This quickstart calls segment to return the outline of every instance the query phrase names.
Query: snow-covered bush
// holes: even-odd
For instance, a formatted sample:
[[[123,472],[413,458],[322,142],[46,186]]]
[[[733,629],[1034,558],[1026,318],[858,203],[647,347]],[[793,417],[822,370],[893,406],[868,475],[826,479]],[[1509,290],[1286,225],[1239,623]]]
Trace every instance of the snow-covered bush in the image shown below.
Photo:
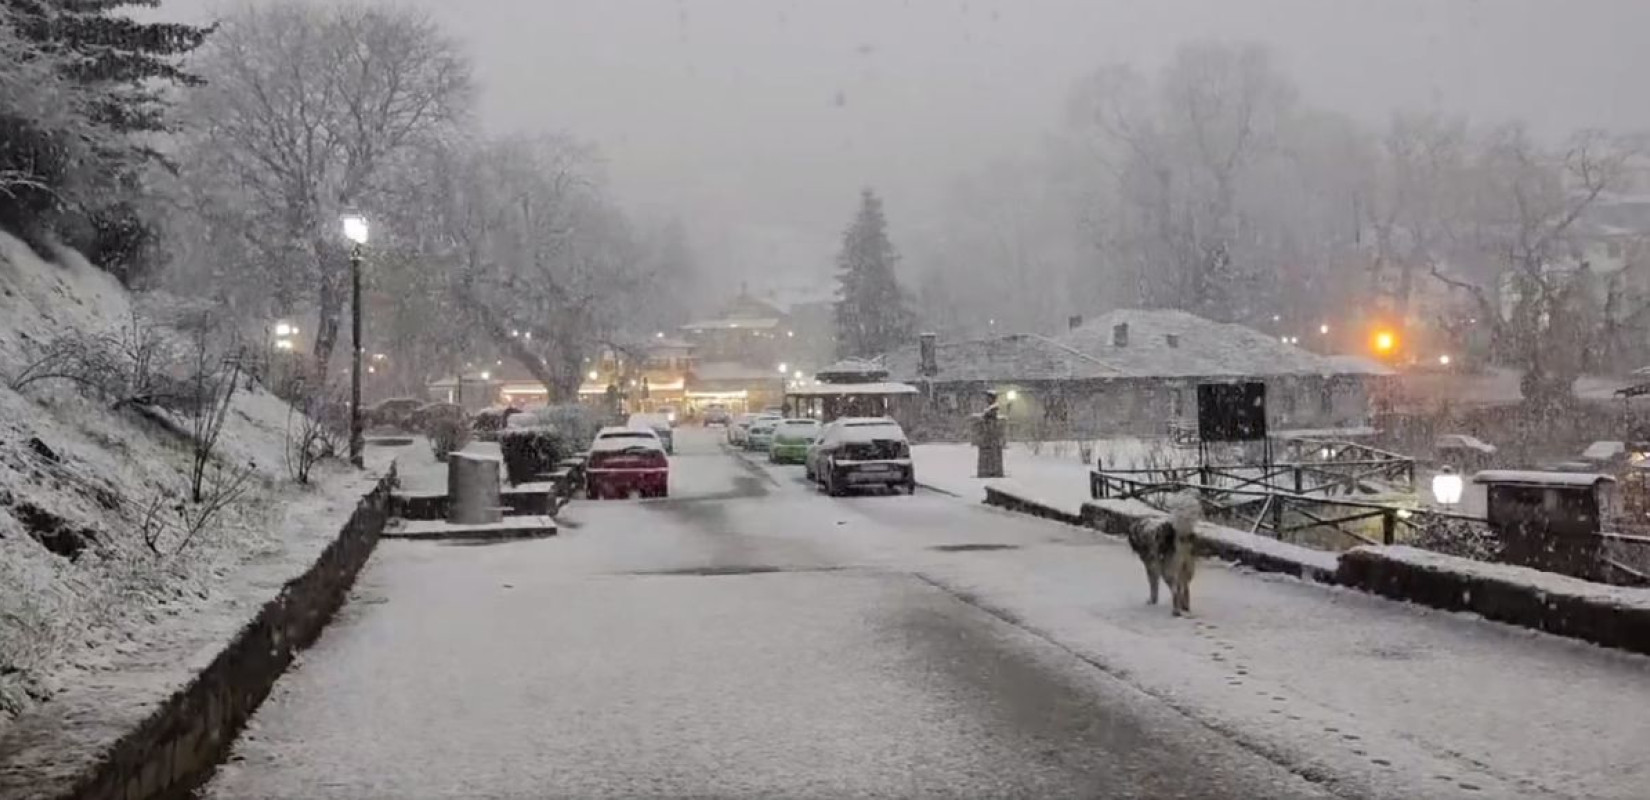
[[[189,397],[190,387],[177,377],[181,366],[177,346],[159,328],[134,313],[128,323],[119,329],[92,334],[69,330],[47,343],[34,360],[24,365],[10,380],[11,388],[20,392],[39,382],[58,380],[72,383],[88,394],[117,408],[129,406],[181,407]]]
[[[451,452],[461,449],[468,444],[471,438],[471,428],[464,420],[444,417],[431,422],[427,431],[434,457],[438,461],[445,462]]]
[[[307,485],[314,466],[322,460],[335,457],[341,452],[347,432],[327,423],[326,409],[328,402],[323,391],[315,391],[296,399],[289,408],[285,434],[285,459],[289,477],[297,483]]]

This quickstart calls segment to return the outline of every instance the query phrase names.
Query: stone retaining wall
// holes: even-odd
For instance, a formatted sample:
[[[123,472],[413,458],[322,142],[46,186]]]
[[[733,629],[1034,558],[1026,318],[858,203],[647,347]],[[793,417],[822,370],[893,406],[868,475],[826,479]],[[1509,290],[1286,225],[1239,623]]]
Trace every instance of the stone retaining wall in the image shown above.
[[[1214,555],[1265,571],[1280,572],[1447,610],[1474,612],[1488,619],[1635,652],[1650,654],[1650,590],[1610,586],[1517,566],[1485,563],[1401,546],[1369,546],[1338,554],[1316,551],[1204,522],[1198,529],[1199,546]],[[1094,501],[1083,506],[1082,523],[1108,534],[1126,535],[1133,520],[1163,513],[1136,501]],[[986,488],[987,504],[1062,521],[1071,521],[1065,512],[994,488]]]
[[[1081,515],[1071,513],[988,486],[985,489],[985,504],[1003,508],[1008,510],[1040,517],[1073,525],[1082,525],[1086,523]]]
[[[1473,612],[1489,619],[1650,655],[1650,591],[1610,586],[1512,565],[1482,563],[1403,547],[1361,547],[1343,554],[1337,576],[1339,583],[1376,594],[1448,610]]]
[[[156,709],[140,727],[124,735],[100,763],[85,771],[71,786],[32,786],[15,796],[0,790],[0,797],[93,800],[183,800],[208,777],[244,725],[298,652],[314,642],[344,600],[358,573],[372,552],[388,517],[389,496],[396,477],[393,468],[377,488],[363,499],[341,532],[306,572],[286,583],[277,597],[265,605],[205,670]]]

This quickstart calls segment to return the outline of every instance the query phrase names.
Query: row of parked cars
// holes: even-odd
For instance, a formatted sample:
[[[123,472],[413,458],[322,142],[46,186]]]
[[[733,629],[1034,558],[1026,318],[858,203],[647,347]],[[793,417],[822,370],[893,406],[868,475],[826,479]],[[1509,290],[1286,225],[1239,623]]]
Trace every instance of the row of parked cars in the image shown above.
[[[914,493],[916,485],[909,440],[900,425],[892,418],[841,418],[822,425],[818,420],[803,418],[786,418],[779,414],[763,413],[732,418],[727,427],[728,444],[750,451],[765,452],[773,464],[803,464],[805,477],[831,496],[839,496],[856,488],[887,487]]]

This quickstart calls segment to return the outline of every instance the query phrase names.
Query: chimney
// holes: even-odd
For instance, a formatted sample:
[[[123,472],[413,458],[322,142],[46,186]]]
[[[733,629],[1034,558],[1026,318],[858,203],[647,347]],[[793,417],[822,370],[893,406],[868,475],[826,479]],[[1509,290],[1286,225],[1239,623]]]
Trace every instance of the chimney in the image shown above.
[[[921,377],[935,377],[938,371],[937,366],[936,341],[937,337],[935,333],[920,333],[919,338],[919,363],[918,372]]]
[[[1112,333],[1112,346],[1120,348],[1128,346],[1129,330],[1128,322],[1113,325]]]
[[[1083,325],[1084,319],[1082,315],[1072,315],[1068,317],[1068,330],[1074,330],[1081,327]]]
[[[1167,346],[1171,349],[1178,349],[1180,342],[1180,338],[1179,334],[1166,334],[1165,339]]]

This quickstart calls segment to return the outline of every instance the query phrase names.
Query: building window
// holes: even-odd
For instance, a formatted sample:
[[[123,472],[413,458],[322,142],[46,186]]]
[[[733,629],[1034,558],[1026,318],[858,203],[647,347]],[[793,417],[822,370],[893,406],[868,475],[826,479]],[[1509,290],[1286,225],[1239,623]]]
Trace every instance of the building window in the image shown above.
[[[1176,387],[1170,390],[1169,401],[1169,415],[1171,419],[1179,419],[1185,416],[1185,397],[1183,388]]]
[[[1281,391],[1282,409],[1282,413],[1285,419],[1291,419],[1297,414],[1297,393],[1293,385],[1287,383],[1280,386]]]
[[[1330,416],[1334,414],[1334,390],[1333,383],[1326,380],[1321,384],[1319,394],[1319,407],[1320,413],[1326,416]]]

